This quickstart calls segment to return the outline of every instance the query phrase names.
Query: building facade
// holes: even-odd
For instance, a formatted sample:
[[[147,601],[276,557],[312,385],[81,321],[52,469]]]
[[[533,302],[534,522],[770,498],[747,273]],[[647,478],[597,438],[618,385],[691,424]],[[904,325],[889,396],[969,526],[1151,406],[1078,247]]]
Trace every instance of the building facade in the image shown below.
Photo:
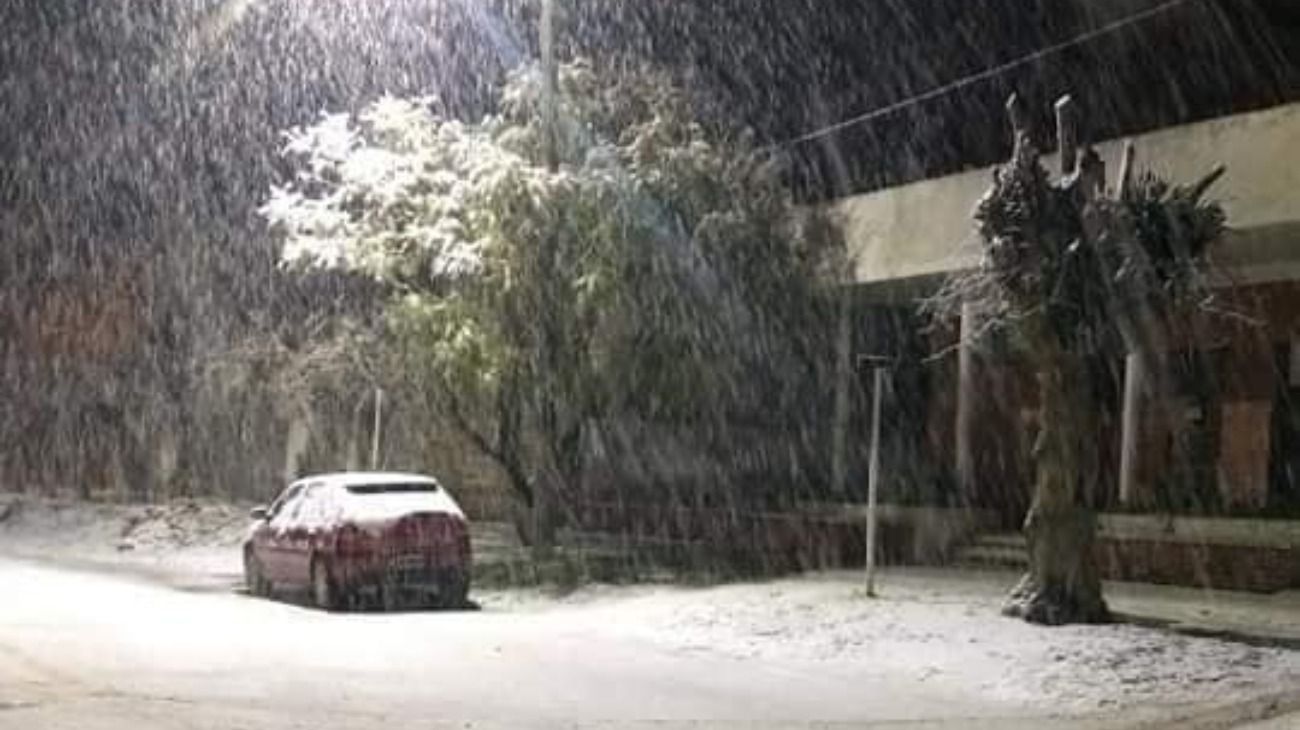
[[[1148,385],[1157,381],[1130,362],[1114,362],[1114,386],[1097,405],[1105,425],[1102,448],[1111,469],[1095,498],[1101,510],[1244,515],[1300,515],[1300,104],[1289,104],[1136,135],[1137,170],[1154,172],[1175,183],[1191,183],[1222,163],[1228,172],[1209,193],[1226,211],[1229,232],[1212,252],[1217,294],[1213,309],[1193,331],[1169,338],[1162,398],[1151,397]],[[895,408],[886,456],[900,466],[888,488],[897,499],[998,509],[1011,521],[1022,515],[1028,495],[1034,395],[1029,374],[1008,355],[969,347],[975,321],[968,310],[960,323],[927,323],[915,311],[949,274],[977,264],[979,253],[971,213],[991,181],[992,168],[983,168],[842,199],[831,206],[843,228],[852,259],[851,303],[843,343],[846,363],[886,350],[894,359]],[[844,449],[841,489],[851,494],[860,478],[860,450]],[[1124,140],[1110,140],[1097,146],[1112,176],[1119,167]],[[861,436],[850,413],[846,438],[850,444]]]

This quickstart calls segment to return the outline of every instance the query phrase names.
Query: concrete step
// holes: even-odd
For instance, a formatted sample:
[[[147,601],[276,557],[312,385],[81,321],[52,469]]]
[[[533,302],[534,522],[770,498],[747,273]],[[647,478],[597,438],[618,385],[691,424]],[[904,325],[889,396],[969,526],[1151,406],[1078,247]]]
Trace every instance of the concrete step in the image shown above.
[[[973,544],[988,547],[997,547],[1022,550],[1023,551],[1027,550],[1027,542],[1025,536],[1020,533],[985,533],[977,536]]]
[[[961,549],[956,554],[956,564],[974,567],[992,567],[1025,568],[1028,564],[1028,554],[1023,548],[1018,548],[975,544]]]

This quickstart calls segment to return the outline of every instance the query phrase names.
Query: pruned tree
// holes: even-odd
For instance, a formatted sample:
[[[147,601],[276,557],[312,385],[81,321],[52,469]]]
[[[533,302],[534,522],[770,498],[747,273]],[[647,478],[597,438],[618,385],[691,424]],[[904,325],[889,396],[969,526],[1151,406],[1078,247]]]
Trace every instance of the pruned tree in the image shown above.
[[[1038,431],[1033,449],[1034,481],[1031,505],[1024,524],[1030,555],[1029,570],[1008,599],[1004,613],[1047,624],[1106,621],[1109,617],[1093,555],[1096,498],[1103,465],[1098,450],[1098,389],[1110,361],[1130,354],[1151,364],[1147,371],[1160,373],[1169,329],[1211,300],[1208,250],[1224,231],[1225,215],[1218,205],[1204,200],[1204,193],[1224,173],[1220,167],[1192,186],[1175,186],[1153,175],[1134,173],[1134,147],[1127,145],[1121,169],[1109,188],[1104,164],[1094,148],[1077,149],[1078,127],[1069,96],[1057,103],[1061,177],[1054,179],[1041,163],[1019,102],[1013,95],[1007,107],[1016,142],[1011,160],[996,170],[992,186],[974,212],[983,254],[975,269],[953,276],[927,306],[935,315],[953,316],[965,302],[973,305],[981,318],[980,333],[1003,331],[1010,346],[1037,373]]]

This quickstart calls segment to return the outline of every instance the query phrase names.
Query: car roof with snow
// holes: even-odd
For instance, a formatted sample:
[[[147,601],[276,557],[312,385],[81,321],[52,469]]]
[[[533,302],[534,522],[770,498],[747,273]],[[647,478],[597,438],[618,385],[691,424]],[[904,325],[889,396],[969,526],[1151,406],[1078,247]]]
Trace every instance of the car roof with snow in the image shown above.
[[[387,472],[338,472],[304,477],[294,481],[292,485],[305,484],[322,484],[334,486],[368,486],[390,484],[400,484],[423,483],[438,486],[438,481],[431,476],[409,473]]]

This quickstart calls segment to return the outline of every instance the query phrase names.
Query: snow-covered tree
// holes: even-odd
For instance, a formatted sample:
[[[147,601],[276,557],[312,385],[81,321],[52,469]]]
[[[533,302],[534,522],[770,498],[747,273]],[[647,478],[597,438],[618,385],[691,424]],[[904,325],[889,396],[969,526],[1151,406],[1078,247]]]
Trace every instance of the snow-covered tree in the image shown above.
[[[597,69],[581,61],[560,68],[556,141],[560,163],[554,170],[545,163],[540,72],[533,66],[509,74],[495,113],[474,124],[438,117],[427,99],[383,98],[356,115],[338,114],[286,134],[285,155],[296,162],[293,180],[275,190],[262,211],[284,234],[283,259],[290,265],[344,269],[382,281],[390,295],[383,340],[394,379],[406,383],[504,468],[523,502],[533,504],[539,493],[562,496],[582,470],[584,428],[603,419],[629,418],[667,423],[721,423],[763,411],[795,410],[824,362],[825,308],[817,282],[838,259],[836,240],[819,221],[794,203],[770,160],[753,149],[743,136],[721,134],[693,118],[689,97],[661,74]]]

